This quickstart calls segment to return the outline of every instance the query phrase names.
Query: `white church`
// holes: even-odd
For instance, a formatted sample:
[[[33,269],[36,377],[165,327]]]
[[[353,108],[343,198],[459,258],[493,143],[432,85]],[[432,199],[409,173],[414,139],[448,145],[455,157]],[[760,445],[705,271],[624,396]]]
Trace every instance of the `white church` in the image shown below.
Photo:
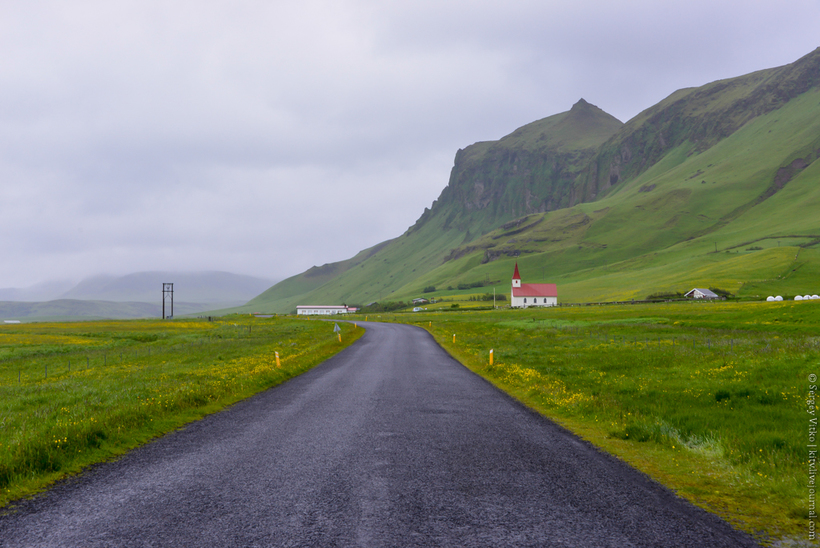
[[[511,295],[511,307],[515,308],[542,307],[557,306],[557,284],[522,284],[517,263],[516,263],[512,280]]]

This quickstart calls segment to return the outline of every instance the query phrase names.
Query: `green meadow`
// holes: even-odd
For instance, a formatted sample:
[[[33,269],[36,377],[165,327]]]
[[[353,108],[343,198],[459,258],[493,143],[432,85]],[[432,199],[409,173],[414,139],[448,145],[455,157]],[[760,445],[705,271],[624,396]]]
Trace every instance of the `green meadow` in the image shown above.
[[[781,539],[807,540],[809,521],[809,469],[810,419],[816,407],[807,403],[813,385],[808,376],[820,374],[820,301],[773,303],[690,303],[561,307],[549,309],[471,311],[385,315],[371,319],[413,323],[429,330],[442,346],[465,365],[526,404],[608,452],[628,462],[696,504],[719,515],[766,543]]]
[[[98,462],[110,459],[149,440],[302,373],[355,341],[364,331],[342,322],[341,344],[332,323],[290,318],[259,318],[236,315],[211,322],[194,320],[146,320],[54,323],[30,323],[0,325],[0,507],[42,489],[50,483]]]
[[[643,305],[568,306],[537,310],[479,310],[488,304],[477,301],[447,301],[439,309],[412,313],[369,315],[369,320],[410,322],[429,330],[441,345],[465,365],[526,404],[608,452],[633,465],[696,504],[717,514],[766,543],[781,539],[806,540],[809,520],[809,475],[810,413],[818,408],[807,402],[816,385],[809,378],[820,373],[820,302],[741,303],[737,302],[696,302]],[[14,324],[0,328],[0,505],[34,493],[50,483],[94,463],[113,458],[138,445],[309,369],[356,339],[364,330],[343,322],[341,345],[327,322],[290,318],[236,316],[212,322],[189,320]],[[276,368],[274,351],[280,353],[280,366]]]

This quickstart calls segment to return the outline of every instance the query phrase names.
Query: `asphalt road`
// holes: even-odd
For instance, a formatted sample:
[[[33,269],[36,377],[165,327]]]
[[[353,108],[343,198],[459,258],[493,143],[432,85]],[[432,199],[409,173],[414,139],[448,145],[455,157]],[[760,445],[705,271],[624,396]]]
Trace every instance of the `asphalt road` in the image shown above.
[[[422,329],[402,325],[368,324],[366,334],[358,343],[304,375],[164,437],[112,463],[101,465],[19,506],[16,512],[0,516],[0,546],[72,547],[123,546],[464,546],[661,547],[756,546],[752,540],[713,516],[685,502],[637,472],[521,406],[450,358]]]

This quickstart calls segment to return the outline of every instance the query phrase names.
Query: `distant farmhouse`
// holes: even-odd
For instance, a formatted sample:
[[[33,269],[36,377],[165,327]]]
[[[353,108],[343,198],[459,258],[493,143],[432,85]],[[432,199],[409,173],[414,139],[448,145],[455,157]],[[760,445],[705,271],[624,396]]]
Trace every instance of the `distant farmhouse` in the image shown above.
[[[512,280],[511,295],[511,307],[515,308],[542,307],[557,306],[557,284],[522,284],[517,263],[516,263]]]
[[[708,289],[695,288],[685,294],[685,298],[704,299],[719,299],[720,297],[716,294]]]
[[[345,306],[324,305],[308,306],[299,305],[297,308],[297,315],[331,315],[353,313],[359,310],[356,308]]]

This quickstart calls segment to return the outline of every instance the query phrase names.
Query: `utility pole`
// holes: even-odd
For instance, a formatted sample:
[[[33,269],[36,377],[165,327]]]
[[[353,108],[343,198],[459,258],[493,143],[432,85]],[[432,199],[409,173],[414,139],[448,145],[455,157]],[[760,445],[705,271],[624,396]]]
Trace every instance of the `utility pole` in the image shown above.
[[[162,301],[162,319],[171,318],[173,317],[173,283],[162,283],[163,287],[162,292],[163,292]],[[166,302],[169,302],[170,306],[169,308],[170,314],[166,317]]]

